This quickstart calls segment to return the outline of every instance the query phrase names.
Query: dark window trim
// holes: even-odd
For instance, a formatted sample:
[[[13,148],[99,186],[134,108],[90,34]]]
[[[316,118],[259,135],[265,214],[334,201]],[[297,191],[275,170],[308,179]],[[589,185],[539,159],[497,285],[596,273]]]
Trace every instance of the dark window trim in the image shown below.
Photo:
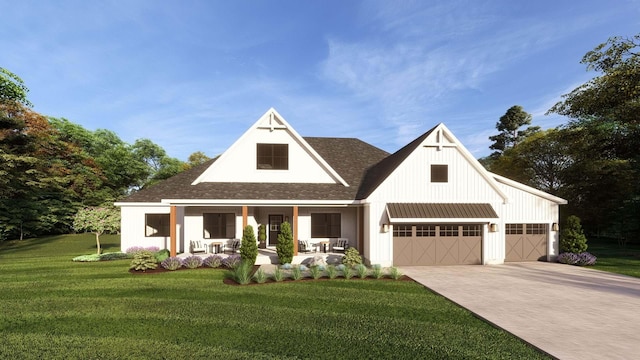
[[[311,238],[338,238],[342,237],[341,232],[341,213],[311,213]]]
[[[202,235],[203,233],[203,238],[207,239],[230,238],[235,237],[235,230],[236,225],[235,223],[236,213],[203,213],[202,218],[203,216],[203,228]],[[206,234],[207,226],[207,218],[215,216],[215,214],[219,217],[224,215],[224,223],[216,229],[221,232],[214,234],[212,232],[209,228],[209,235]],[[226,231],[227,227],[228,217],[231,218],[233,226],[233,231],[234,235],[230,237],[226,236],[228,231]],[[219,234],[221,236],[215,236]]]
[[[444,164],[432,164],[431,167],[431,182],[434,183],[448,183],[448,165]]]
[[[170,214],[160,213],[145,213],[145,237],[170,237]],[[152,224],[155,226],[149,226],[149,217],[152,216],[161,218],[158,224]],[[149,235],[149,227],[157,231]]]
[[[279,144],[257,143],[256,146],[256,169],[261,170],[289,170],[289,151],[288,144]]]

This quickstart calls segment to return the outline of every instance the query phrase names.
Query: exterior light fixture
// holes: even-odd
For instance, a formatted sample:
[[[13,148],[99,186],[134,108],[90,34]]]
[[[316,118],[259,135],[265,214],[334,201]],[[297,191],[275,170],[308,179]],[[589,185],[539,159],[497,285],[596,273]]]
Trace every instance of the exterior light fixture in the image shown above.
[[[498,231],[498,227],[496,223],[491,223],[489,226],[489,231],[492,232],[496,232]]]
[[[552,231],[559,231],[559,227],[558,223],[553,223],[552,226]]]

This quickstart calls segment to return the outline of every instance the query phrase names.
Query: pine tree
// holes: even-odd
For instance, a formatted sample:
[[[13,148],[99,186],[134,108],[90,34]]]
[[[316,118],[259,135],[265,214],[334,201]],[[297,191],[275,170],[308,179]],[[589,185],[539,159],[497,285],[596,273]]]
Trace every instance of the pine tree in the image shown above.
[[[566,219],[566,223],[560,237],[560,252],[579,253],[585,252],[587,249],[587,240],[580,223],[580,219],[576,216],[572,215]]]
[[[283,222],[280,228],[281,232],[278,235],[278,242],[276,246],[276,250],[279,260],[280,264],[284,264],[291,263],[293,259],[293,252],[294,248],[293,237],[292,233],[291,226],[288,222]]]
[[[257,259],[258,251],[255,234],[252,225],[247,225],[243,230],[243,235],[240,250],[240,255],[243,261],[254,265]]]

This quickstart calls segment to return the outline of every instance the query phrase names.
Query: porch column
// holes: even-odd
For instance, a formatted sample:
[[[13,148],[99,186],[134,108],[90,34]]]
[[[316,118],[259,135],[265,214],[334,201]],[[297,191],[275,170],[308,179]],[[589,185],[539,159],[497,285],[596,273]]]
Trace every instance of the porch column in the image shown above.
[[[170,209],[170,256],[175,257],[177,253],[176,241],[177,239],[177,210],[176,206],[171,206]]]
[[[244,229],[248,224],[248,206],[242,206],[242,214],[243,220],[242,224],[243,228],[242,230],[244,231]]]
[[[293,225],[292,223],[293,229],[293,250],[294,256],[299,254],[298,253],[298,206],[293,206]]]

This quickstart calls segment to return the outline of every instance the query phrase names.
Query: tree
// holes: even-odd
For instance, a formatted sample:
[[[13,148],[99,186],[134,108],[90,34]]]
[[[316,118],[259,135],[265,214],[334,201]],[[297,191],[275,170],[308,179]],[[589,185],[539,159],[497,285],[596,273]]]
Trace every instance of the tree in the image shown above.
[[[79,210],[74,219],[73,227],[77,231],[85,231],[94,233],[96,237],[97,254],[101,254],[100,235],[106,232],[115,232],[119,230],[120,226],[120,213],[117,209],[108,207],[92,207]]]
[[[28,89],[21,78],[4,68],[0,67],[0,103],[7,104],[12,104],[17,103],[31,108],[32,105],[27,98]]]
[[[258,251],[254,230],[251,225],[247,225],[243,230],[243,235],[240,249],[240,253],[242,260],[248,262],[252,265],[254,265],[257,259]]]
[[[515,146],[528,136],[538,131],[540,128],[536,126],[534,127],[528,127],[524,130],[518,130],[523,126],[531,124],[532,117],[529,113],[525,112],[521,106],[514,105],[502,116],[496,124],[496,128],[501,133],[489,137],[490,140],[494,142],[489,148],[495,150],[494,156],[498,156],[506,150]]]
[[[560,252],[579,253],[585,252],[588,248],[587,244],[587,240],[580,223],[580,219],[576,216],[572,215],[567,217],[565,225],[560,237]]]
[[[177,174],[183,171],[187,168],[186,164],[179,160],[168,156],[163,148],[148,139],[137,139],[132,148],[135,155],[142,162],[146,164],[148,168],[147,170],[148,176],[143,182],[142,187],[147,187]]]
[[[293,258],[294,246],[291,225],[286,221],[281,224],[280,231],[278,235],[278,242],[276,246],[276,250],[279,260],[280,264],[292,263]]]
[[[584,55],[580,63],[587,65],[587,69],[602,73],[578,87],[568,94],[563,95],[563,100],[554,105],[548,113],[557,113],[575,119],[597,118],[603,121],[615,120],[625,124],[640,125],[640,33],[630,38],[612,37]]]
[[[189,155],[187,163],[188,167],[190,168],[203,164],[211,159],[202,151],[198,151]]]

